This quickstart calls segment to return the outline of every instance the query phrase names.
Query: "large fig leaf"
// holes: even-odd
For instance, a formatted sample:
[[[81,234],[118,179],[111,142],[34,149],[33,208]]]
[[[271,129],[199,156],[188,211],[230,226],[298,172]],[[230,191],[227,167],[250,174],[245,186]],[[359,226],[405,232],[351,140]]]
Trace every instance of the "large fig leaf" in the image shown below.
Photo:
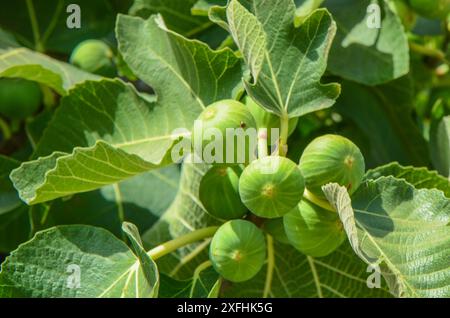
[[[324,187],[324,191],[328,199],[338,212],[343,223],[350,242],[355,252],[367,263],[379,265],[392,293],[399,297],[450,297],[450,269],[449,265],[450,253],[450,199],[446,198],[441,191],[430,189],[416,189],[411,185],[402,180],[391,177],[383,177],[376,180],[366,181],[350,198],[345,188],[335,184],[331,184]]]
[[[248,94],[262,106],[268,110],[281,116],[298,117],[333,105],[340,92],[340,87],[337,83],[323,84],[319,83],[326,68],[328,53],[336,31],[336,26],[330,14],[325,10],[316,10],[298,29],[294,25],[296,7],[292,0],[261,1],[245,0],[241,1],[231,0],[226,10],[226,25],[243,55],[253,78],[253,84],[245,79],[245,86]],[[213,20],[225,27],[223,9],[215,7],[213,11]]]

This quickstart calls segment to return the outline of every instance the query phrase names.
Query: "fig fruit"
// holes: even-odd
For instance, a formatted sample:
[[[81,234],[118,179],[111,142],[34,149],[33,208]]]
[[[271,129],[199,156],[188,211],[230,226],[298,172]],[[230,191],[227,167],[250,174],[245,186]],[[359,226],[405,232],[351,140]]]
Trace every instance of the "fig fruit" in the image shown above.
[[[337,213],[326,210],[304,199],[300,203],[296,208],[283,217],[286,234],[291,244],[299,251],[307,255],[315,257],[322,257],[331,253],[339,247],[346,239],[346,235]]]
[[[217,231],[213,237],[210,247],[210,259],[216,271],[227,280],[234,282],[240,282],[248,280],[255,276],[261,269],[264,264],[266,257],[266,245],[264,236],[262,231],[251,222],[243,220],[232,220],[222,225]]]
[[[450,0],[409,0],[409,3],[412,9],[422,16],[426,18],[433,19],[445,19],[450,12]]]
[[[402,23],[406,31],[407,30],[408,31],[412,29],[416,23],[417,19],[417,17],[415,13],[408,5],[405,1],[406,0],[396,0],[392,1],[394,11],[396,12]]]
[[[270,235],[276,240],[281,243],[286,244],[290,244],[290,242],[287,236],[285,231],[283,218],[276,218],[274,219],[267,219],[264,223],[262,227],[262,228],[266,233]]]
[[[230,164],[247,163],[253,159],[256,151],[257,141],[256,123],[251,113],[245,105],[235,100],[223,100],[212,104],[205,109],[199,116],[194,125],[192,136],[193,145],[196,153],[201,152],[201,158],[208,163],[226,163]]]
[[[227,167],[222,165],[220,166],[213,166],[203,177],[200,183],[199,192],[199,198],[208,213],[217,218],[224,220],[237,219],[243,217],[248,211],[241,201],[238,190],[239,176],[238,167]]]
[[[313,140],[305,149],[301,157],[299,167],[304,178],[306,187],[312,194],[321,199],[326,199],[321,189],[323,185],[330,183],[336,183],[346,187],[351,195],[357,189],[362,181],[365,171],[365,164],[363,155],[357,146],[347,138],[336,135],[324,135]]]
[[[80,43],[77,46],[73,51],[70,58],[70,63],[76,66],[85,71],[107,77],[114,77],[116,74],[116,72],[113,60],[113,55],[112,51],[108,45],[101,40],[87,40]]]
[[[304,181],[301,173],[297,165],[288,158],[282,157],[269,156],[254,161],[244,169],[239,182],[239,191],[242,201],[251,212],[258,216],[266,218],[277,218],[282,216],[292,210],[301,200],[304,190]]]
[[[42,95],[40,87],[37,83],[23,79],[7,78],[2,78],[0,81],[0,114],[10,119],[24,119],[30,116],[38,110],[41,104],[42,99]]]

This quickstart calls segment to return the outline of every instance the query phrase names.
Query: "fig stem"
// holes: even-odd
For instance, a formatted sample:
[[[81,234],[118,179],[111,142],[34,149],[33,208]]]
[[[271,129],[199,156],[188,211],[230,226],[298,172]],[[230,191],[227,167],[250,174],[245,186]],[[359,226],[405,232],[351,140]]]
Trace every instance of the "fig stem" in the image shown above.
[[[319,198],[305,188],[305,190],[303,196],[305,198],[309,201],[324,209],[332,212],[336,212],[336,210],[327,202]]]
[[[424,46],[413,42],[409,42],[409,46],[411,50],[419,54],[426,56],[432,57],[444,62],[449,63],[446,59],[445,54],[440,50]]]
[[[44,49],[41,43],[39,27],[38,22],[36,16],[36,14],[32,0],[26,0],[26,3],[32,29],[35,47],[35,50],[39,52],[43,52],[45,50]]]
[[[280,134],[279,151],[279,155],[284,157],[287,153],[287,143],[289,131],[289,117],[287,114],[283,114],[280,118]]]
[[[182,247],[193,243],[213,236],[219,227],[217,226],[213,226],[194,231],[170,241],[164,243],[154,248],[147,253],[154,261]]]

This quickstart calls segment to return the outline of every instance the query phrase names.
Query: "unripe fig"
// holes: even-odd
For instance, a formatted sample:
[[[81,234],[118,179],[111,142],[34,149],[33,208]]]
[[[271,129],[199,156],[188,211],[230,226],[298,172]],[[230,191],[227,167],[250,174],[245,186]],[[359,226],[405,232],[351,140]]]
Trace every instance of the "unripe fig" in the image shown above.
[[[240,282],[248,280],[255,276],[261,269],[264,264],[266,257],[266,245],[264,236],[261,230],[252,223],[244,220],[232,220],[222,225],[215,234],[211,242],[210,249],[210,259],[216,271],[227,280],[234,282]]]
[[[276,240],[281,243],[286,244],[290,244],[290,242],[286,234],[284,226],[283,218],[277,218],[273,219],[266,219],[262,227],[262,228],[266,233],[270,235]]]
[[[257,104],[251,97],[247,97],[245,102],[247,106],[254,118],[258,129],[267,128],[267,138],[269,145],[278,142],[277,138],[272,138],[275,140],[272,140],[271,131],[273,128],[280,129],[281,122],[280,118],[274,114],[270,113]],[[294,132],[296,127],[298,123],[298,117],[289,119],[289,126],[288,137]]]
[[[222,165],[220,166],[213,166],[203,177],[200,183],[199,192],[199,198],[208,213],[217,218],[225,220],[241,218],[247,213],[247,210],[241,201],[238,190],[239,176],[237,171],[238,167],[227,167]]]
[[[275,218],[280,217],[292,210],[301,200],[304,190],[304,181],[300,171],[296,164],[287,158],[283,157],[268,156],[254,161],[248,166],[245,169],[241,176],[239,183],[239,191],[242,201],[252,213],[258,216],[266,218]]]
[[[426,18],[435,19],[445,19],[450,12],[450,0],[409,0],[410,6],[420,15]]]
[[[315,257],[322,257],[331,253],[339,247],[346,239],[346,235],[337,213],[326,210],[304,199],[300,203],[295,209],[284,216],[284,225],[287,237],[292,245],[301,252],[307,255]]]
[[[40,87],[37,83],[28,80],[8,78],[2,78],[0,81],[0,113],[10,119],[24,119],[36,112],[41,104],[42,99],[42,95]]]
[[[321,199],[326,199],[321,189],[323,185],[330,183],[336,183],[346,187],[351,195],[358,188],[363,178],[365,171],[365,164],[363,155],[357,146],[347,138],[336,135],[324,135],[313,140],[305,149],[301,157],[299,166],[305,181],[306,188],[313,194]]]
[[[88,72],[108,77],[113,77],[116,73],[113,60],[113,55],[112,51],[108,45],[102,41],[98,40],[87,40],[78,44],[78,45],[73,51],[70,58],[70,63]]]
[[[256,124],[252,115],[246,106],[239,102],[234,100],[223,100],[212,104],[205,109],[199,116],[194,125],[192,136],[192,140],[194,148],[197,154],[201,151],[203,160],[209,163],[227,163],[232,164],[249,162],[254,156],[256,150],[257,140]],[[205,156],[209,155],[213,158],[212,162]]]

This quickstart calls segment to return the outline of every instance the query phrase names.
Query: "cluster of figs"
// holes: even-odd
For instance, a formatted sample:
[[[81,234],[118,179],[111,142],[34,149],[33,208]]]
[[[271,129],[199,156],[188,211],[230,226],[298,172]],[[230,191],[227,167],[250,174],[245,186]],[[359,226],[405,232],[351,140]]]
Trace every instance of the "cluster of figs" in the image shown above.
[[[329,183],[337,183],[348,188],[349,193],[353,193],[362,182],[365,171],[364,158],[357,146],[346,138],[336,135],[324,135],[313,140],[305,149],[298,164],[287,158],[276,154],[261,156],[245,164],[213,164],[201,179],[199,189],[199,198],[208,214],[223,222],[213,237],[210,245],[209,256],[216,271],[227,280],[234,282],[247,281],[259,273],[267,258],[267,247],[266,240],[268,236],[283,244],[290,244],[304,254],[315,257],[323,257],[334,251],[345,239],[345,233],[338,215],[329,205],[322,190],[322,186]],[[228,128],[243,127],[255,129],[280,126],[280,118],[266,111],[248,98],[246,104],[233,100],[223,100],[208,106],[198,118],[206,126],[224,130]],[[295,127],[297,123],[294,119],[290,124]]]

